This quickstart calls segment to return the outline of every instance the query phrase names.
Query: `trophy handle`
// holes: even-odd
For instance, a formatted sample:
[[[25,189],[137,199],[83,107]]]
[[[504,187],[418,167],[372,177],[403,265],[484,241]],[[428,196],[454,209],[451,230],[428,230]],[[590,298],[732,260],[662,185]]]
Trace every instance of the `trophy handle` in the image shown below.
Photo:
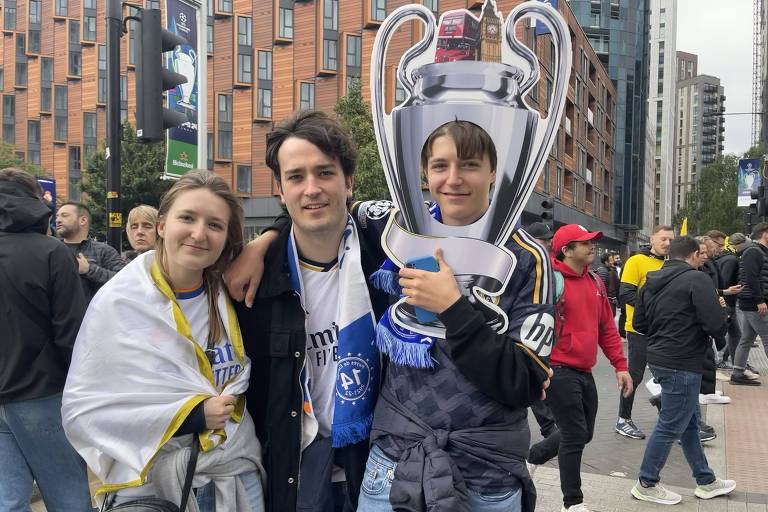
[[[388,16],[377,32],[372,52],[371,79],[372,110],[375,132],[380,143],[379,150],[385,169],[394,170],[394,164],[390,150],[390,145],[384,123],[384,105],[383,88],[386,59],[386,51],[389,41],[399,26],[410,18],[416,17],[422,20],[426,26],[425,35],[418,43],[407,51],[401,58],[398,68],[397,77],[406,89],[409,96],[413,93],[414,81],[406,72],[407,67],[413,59],[420,55],[431,45],[434,35],[436,22],[433,13],[423,5],[413,4],[399,7]],[[394,184],[387,179],[391,194],[397,205],[407,204],[405,187]],[[414,229],[406,219],[407,228]]]

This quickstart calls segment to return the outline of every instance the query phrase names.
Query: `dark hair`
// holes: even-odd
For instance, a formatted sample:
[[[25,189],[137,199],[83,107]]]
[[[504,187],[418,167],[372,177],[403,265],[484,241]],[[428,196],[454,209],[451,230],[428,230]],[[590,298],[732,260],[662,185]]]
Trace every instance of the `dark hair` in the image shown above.
[[[678,236],[671,241],[669,248],[669,259],[684,260],[690,256],[691,254],[700,250],[700,243],[693,237],[685,235],[686,236]]]
[[[616,253],[612,252],[608,251],[610,252],[605,252],[601,257],[601,262],[604,264],[606,264],[609,258],[613,257]]]
[[[491,170],[495,170],[497,165],[497,155],[494,143],[488,134],[482,128],[468,121],[451,121],[437,128],[429,137],[422,148],[421,159],[422,169],[426,170],[434,141],[438,138],[444,136],[450,137],[456,145],[458,159],[464,159],[482,157],[487,153],[491,166]]]
[[[673,227],[669,225],[658,225],[653,228],[653,229],[651,234],[655,234],[661,231],[674,231]]]
[[[79,217],[85,216],[90,224],[91,220],[91,212],[89,208],[85,204],[78,202],[73,201],[69,201],[62,204],[59,208],[69,205],[76,206],[78,218]]]
[[[575,248],[577,242],[573,241],[568,243],[561,247],[559,251],[555,254],[555,258],[560,261],[564,261],[565,256],[564,253],[565,249],[572,250]]]
[[[724,239],[728,236],[726,234],[718,230],[711,230],[705,233],[705,235],[711,239]]]
[[[357,148],[349,133],[339,121],[322,111],[301,110],[277,125],[266,137],[266,149],[265,158],[267,166],[271,169],[276,181],[280,182],[280,168],[278,158],[278,153],[283,143],[289,138],[294,137],[302,139],[314,145],[327,156],[339,159],[345,177],[351,177],[355,171],[357,156]]]
[[[11,182],[20,185],[30,193],[37,197],[42,198],[43,194],[43,191],[39,183],[35,178],[35,177],[26,171],[17,168],[10,167],[0,170],[0,181]]]
[[[766,231],[768,231],[768,222],[759,222],[753,229],[751,235],[751,240],[757,241],[762,235]]]

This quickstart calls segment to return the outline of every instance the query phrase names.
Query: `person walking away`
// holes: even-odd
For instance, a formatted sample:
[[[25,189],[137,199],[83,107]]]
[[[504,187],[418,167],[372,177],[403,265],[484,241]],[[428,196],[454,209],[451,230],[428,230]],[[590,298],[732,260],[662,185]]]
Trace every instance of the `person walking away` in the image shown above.
[[[671,226],[658,226],[653,229],[650,241],[651,245],[649,249],[643,250],[628,259],[625,264],[621,275],[620,294],[619,301],[626,306],[626,322],[625,327],[627,335],[629,371],[633,381],[633,392],[626,397],[622,394],[619,398],[619,415],[615,428],[615,432],[632,439],[644,439],[645,435],[635,424],[632,420],[632,410],[634,402],[635,390],[643,383],[646,364],[646,352],[647,340],[644,334],[633,327],[632,320],[635,300],[639,291],[645,283],[647,273],[661,268],[668,251],[669,245],[673,237],[673,230]]]
[[[691,237],[681,236],[672,241],[669,248],[669,259],[659,271],[651,272],[636,304],[633,324],[639,331],[648,333],[647,359],[652,373],[662,387],[660,412],[657,423],[646,446],[637,482],[631,490],[632,496],[639,500],[662,504],[675,504],[681,501],[681,496],[660,485],[660,473],[664,466],[673,443],[679,439],[686,459],[697,482],[694,494],[701,499],[709,499],[732,492],[736,486],[735,481],[718,479],[708,464],[699,436],[700,413],[698,404],[702,367],[707,346],[711,345],[710,337],[721,335],[726,331],[726,314],[708,277],[695,269],[703,264],[699,243]]]

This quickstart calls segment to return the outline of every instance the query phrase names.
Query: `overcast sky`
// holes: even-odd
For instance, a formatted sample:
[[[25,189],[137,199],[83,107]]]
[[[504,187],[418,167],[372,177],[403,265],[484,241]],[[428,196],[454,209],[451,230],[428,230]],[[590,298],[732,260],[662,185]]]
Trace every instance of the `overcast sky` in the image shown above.
[[[726,112],[752,112],[752,23],[752,0],[678,0],[677,25],[677,50],[698,54],[698,73],[719,77],[725,90],[726,100],[725,104]],[[741,154],[749,148],[751,141],[751,117],[747,115],[725,116],[725,152]]]

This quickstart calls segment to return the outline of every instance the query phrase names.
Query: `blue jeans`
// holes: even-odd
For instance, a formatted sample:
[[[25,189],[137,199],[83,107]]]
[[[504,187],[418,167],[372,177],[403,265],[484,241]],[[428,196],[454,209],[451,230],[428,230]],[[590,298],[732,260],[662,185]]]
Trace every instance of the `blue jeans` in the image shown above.
[[[3,474],[0,478],[0,510],[4,512],[28,512],[34,479],[37,482],[48,512],[83,512],[92,510],[86,465],[69,443],[63,431],[61,417],[61,394],[48,397],[9,403],[0,405],[0,457],[3,467]]]
[[[702,378],[701,374],[680,370],[676,370],[650,365],[651,372],[662,387],[661,400],[661,409],[658,421],[648,441],[641,466],[639,478],[646,485],[656,485],[660,479],[660,473],[665,464],[673,443],[680,438],[684,455],[698,485],[711,484],[717,478],[709,466],[699,436],[700,410],[698,404],[698,397]]]
[[[392,507],[389,501],[389,496],[395,469],[397,464],[386,456],[380,448],[374,444],[371,449],[361,487],[357,512],[392,512]],[[519,488],[508,492],[488,494],[482,494],[468,489],[469,507],[470,512],[521,512],[522,508],[521,499],[523,491]]]

